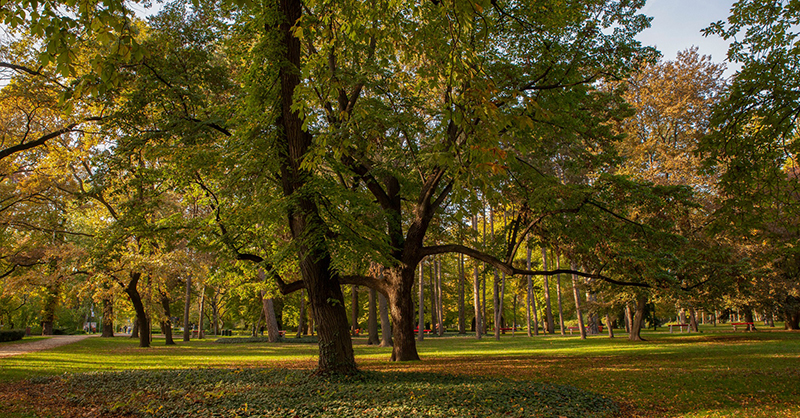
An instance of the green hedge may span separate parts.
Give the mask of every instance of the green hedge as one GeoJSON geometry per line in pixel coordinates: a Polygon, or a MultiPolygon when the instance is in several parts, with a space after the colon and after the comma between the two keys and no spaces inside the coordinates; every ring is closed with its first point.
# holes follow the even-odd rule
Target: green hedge
{"type": "Polygon", "coordinates": [[[3,342],[21,340],[25,336],[25,332],[22,330],[0,330],[0,342],[3,342]]]}

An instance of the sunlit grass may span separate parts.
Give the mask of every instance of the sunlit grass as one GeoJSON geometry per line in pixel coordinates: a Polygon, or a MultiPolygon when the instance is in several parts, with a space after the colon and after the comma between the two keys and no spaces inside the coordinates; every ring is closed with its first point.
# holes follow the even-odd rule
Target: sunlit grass
{"type": "MultiPolygon", "coordinates": [[[[542,335],[530,339],[523,333],[505,335],[497,342],[490,335],[480,340],[467,336],[427,337],[417,346],[423,362],[395,363],[389,361],[391,349],[368,346],[364,337],[354,339],[356,357],[360,368],[373,371],[428,372],[469,376],[488,376],[566,384],[610,396],[636,409],[625,416],[746,417],[800,416],[800,334],[787,332],[731,332],[728,328],[718,327],[699,334],[652,332],[644,333],[647,342],[630,342],[620,333],[612,340],[603,335],[581,340],[578,336],[542,335]]],[[[256,367],[312,369],[316,363],[316,344],[269,344],[265,343],[225,344],[195,340],[170,347],[164,346],[162,339],[155,339],[151,348],[138,348],[138,341],[128,338],[103,339],[95,337],[51,350],[0,359],[0,381],[14,381],[34,376],[93,371],[153,370],[162,369],[256,367]]]]}
{"type": "Polygon", "coordinates": [[[7,345],[17,344],[24,343],[28,343],[37,341],[50,338],[51,337],[45,336],[27,336],[20,340],[10,341],[0,342],[0,347],[7,345]]]}

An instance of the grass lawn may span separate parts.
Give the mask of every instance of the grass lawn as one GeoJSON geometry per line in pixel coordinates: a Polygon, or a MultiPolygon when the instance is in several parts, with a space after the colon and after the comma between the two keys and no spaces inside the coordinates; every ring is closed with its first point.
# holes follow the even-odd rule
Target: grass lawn
{"type": "MultiPolygon", "coordinates": [[[[628,342],[620,332],[615,339],[595,335],[582,342],[579,337],[506,335],[499,342],[488,336],[480,340],[464,336],[428,337],[417,345],[423,362],[393,363],[388,361],[390,349],[366,346],[366,338],[355,338],[358,366],[367,373],[366,383],[356,390],[374,390],[372,380],[388,376],[398,391],[419,392],[419,386],[403,386],[402,380],[431,379],[436,386],[420,391],[433,396],[439,388],[461,382],[451,390],[461,393],[475,391],[478,399],[484,391],[543,382],[570,386],[605,396],[622,405],[613,415],[626,417],[800,417],[800,333],[767,330],[732,333],[729,326],[705,327],[702,334],[645,332],[646,342],[628,342]],[[490,388],[481,385],[488,380],[500,382],[490,388]]],[[[223,344],[197,340],[172,347],[163,346],[163,340],[155,339],[153,348],[141,349],[133,339],[119,337],[112,339],[90,338],[74,344],[21,356],[0,359],[0,404],[10,405],[5,411],[12,417],[55,416],[78,416],[97,407],[91,399],[79,394],[89,383],[65,383],[40,377],[65,373],[142,370],[143,375],[85,376],[82,381],[108,380],[101,393],[118,382],[120,395],[130,399],[130,393],[156,393],[133,382],[151,378],[155,381],[179,379],[173,375],[153,378],[154,374],[166,369],[252,368],[308,370],[315,366],[317,348],[315,344],[223,344]],[[55,397],[46,406],[34,405],[36,393],[47,392],[46,384],[69,393],[63,397],[55,397]]],[[[220,397],[242,396],[253,391],[258,379],[279,379],[296,382],[300,373],[267,376],[240,374],[238,385],[249,389],[219,389],[219,385],[192,392],[171,393],[172,399],[185,400],[199,394],[218,393],[220,397]]],[[[305,390],[331,394],[339,389],[334,385],[305,390]]],[[[246,407],[257,401],[250,398],[235,398],[246,407]]],[[[415,396],[404,393],[401,404],[415,396]]],[[[515,416],[547,416],[513,412],[515,416]]],[[[545,393],[549,388],[539,388],[532,391],[545,393]]],[[[569,416],[587,415],[584,410],[569,416]]],[[[181,382],[174,380],[172,386],[181,387],[181,382]]],[[[207,379],[186,375],[185,379],[207,379]]],[[[346,391],[343,396],[360,397],[346,391]]],[[[511,406],[515,399],[502,401],[511,406]]],[[[361,397],[377,396],[375,391],[361,397]]]]}

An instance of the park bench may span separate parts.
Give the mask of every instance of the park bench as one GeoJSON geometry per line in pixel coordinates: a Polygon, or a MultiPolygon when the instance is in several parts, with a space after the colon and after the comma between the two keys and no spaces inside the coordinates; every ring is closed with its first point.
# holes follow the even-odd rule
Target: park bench
{"type": "MultiPolygon", "coordinates": [[[[422,331],[426,334],[429,334],[433,331],[429,329],[425,329],[422,331]]],[[[414,333],[417,334],[419,332],[419,328],[418,327],[414,329],[414,333]]]]}
{"type": "Polygon", "coordinates": [[[679,327],[679,329],[681,333],[683,332],[683,328],[686,327],[686,331],[689,332],[689,324],[683,323],[678,323],[676,324],[669,324],[667,325],[669,328],[670,333],[673,333],[673,327],[679,327]]]}
{"type": "Polygon", "coordinates": [[[752,322],[738,322],[734,323],[731,323],[734,332],[738,331],[737,330],[737,326],[746,326],[746,331],[753,331],[755,330],[754,323],[752,322]]]}
{"type": "MultiPolygon", "coordinates": [[[[576,326],[571,326],[573,327],[567,327],[567,329],[570,333],[571,336],[573,333],[573,331],[580,331],[580,328],[576,326]]],[[[601,325],[598,326],[598,331],[601,332],[603,332],[603,326],[601,325]]],[[[590,327],[586,326],[586,332],[589,333],[589,328],[590,327]]]]}

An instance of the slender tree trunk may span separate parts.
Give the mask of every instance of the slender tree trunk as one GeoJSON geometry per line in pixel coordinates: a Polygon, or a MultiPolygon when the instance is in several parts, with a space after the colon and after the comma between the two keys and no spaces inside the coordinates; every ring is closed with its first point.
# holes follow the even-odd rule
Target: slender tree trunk
{"type": "MultiPolygon", "coordinates": [[[[577,276],[573,274],[572,276],[573,294],[575,302],[575,307],[579,330],[580,328],[581,339],[586,339],[586,330],[584,325],[582,312],[581,309],[580,293],[578,287],[578,281],[577,276]]],[[[576,271],[576,267],[573,261],[571,264],[571,269],[576,271]]]]}
{"type": "Polygon", "coordinates": [[[358,285],[352,285],[351,294],[351,324],[350,331],[352,336],[358,336],[360,328],[358,324],[359,312],[359,308],[358,285]]]}
{"type": "Polygon", "coordinates": [[[147,318],[142,300],[137,288],[139,280],[141,279],[141,273],[137,272],[130,273],[130,280],[124,290],[129,297],[136,313],[138,328],[139,342],[139,346],[145,348],[150,346],[150,331],[149,322],[147,318]]]}
{"type": "Polygon", "coordinates": [[[189,317],[190,313],[191,293],[191,277],[187,275],[186,282],[186,288],[184,308],[184,313],[183,322],[184,326],[183,337],[183,341],[186,342],[190,341],[191,335],[190,321],[189,317]]]}
{"type": "Polygon", "coordinates": [[[437,296],[437,312],[438,334],[440,337],[444,335],[444,322],[443,303],[442,280],[441,264],[441,260],[437,260],[436,266],[437,266],[436,278],[437,296]]]}
{"type": "MultiPolygon", "coordinates": [[[[562,336],[565,336],[565,330],[563,312],[562,298],[561,285],[561,276],[559,273],[556,278],[557,301],[558,305],[559,319],[560,332],[562,336]]],[[[557,251],[555,251],[556,265],[556,269],[560,269],[560,253],[557,251]]]]}
{"type": "Polygon", "coordinates": [[[59,293],[59,282],[49,284],[46,288],[48,290],[46,291],[44,307],[42,314],[42,335],[53,335],[54,329],[55,314],[58,303],[59,293]]]}
{"type": "Polygon", "coordinates": [[[690,330],[694,332],[699,332],[695,309],[691,306],[689,309],[689,318],[690,330]]]}
{"type": "Polygon", "coordinates": [[[424,262],[420,260],[419,267],[419,280],[418,285],[419,289],[418,300],[418,334],[417,338],[419,342],[424,340],[424,331],[425,327],[424,320],[424,262]]]}
{"type": "Polygon", "coordinates": [[[262,301],[262,311],[264,316],[268,334],[268,341],[271,343],[275,343],[280,341],[280,331],[278,325],[274,307],[274,298],[264,298],[266,292],[262,291],[261,293],[262,301]]]}
{"type": "Polygon", "coordinates": [[[380,344],[380,339],[378,335],[377,304],[377,293],[375,289],[369,288],[369,300],[368,323],[368,338],[367,345],[376,345],[380,344]]]}
{"type": "MultiPolygon", "coordinates": [[[[550,290],[548,278],[546,274],[543,279],[545,302],[545,313],[546,317],[547,333],[552,334],[554,333],[554,319],[552,314],[550,296],[550,290]]],[[[547,251],[545,247],[542,247],[543,268],[546,272],[548,270],[547,259],[547,251]]]]}
{"type": "MultiPolygon", "coordinates": [[[[528,306],[528,336],[531,336],[531,326],[533,329],[533,334],[538,336],[539,332],[538,327],[538,311],[537,311],[535,295],[532,285],[532,276],[527,276],[528,306]],[[531,325],[531,310],[533,313],[533,322],[531,325]]],[[[526,259],[527,263],[527,269],[531,271],[531,260],[532,250],[529,245],[527,248],[527,255],[526,259]]]]}
{"type": "Polygon", "coordinates": [[[381,338],[380,347],[389,347],[393,346],[392,336],[392,332],[391,323],[389,319],[388,306],[388,302],[386,298],[383,294],[379,293],[378,296],[379,302],[379,306],[381,325],[381,338]]]}
{"type": "Polygon", "coordinates": [[[203,286],[201,290],[201,295],[199,303],[199,307],[198,330],[198,339],[204,339],[205,336],[203,326],[204,321],[205,299],[205,286],[203,286]]]}
{"type": "Polygon", "coordinates": [[[458,307],[459,311],[458,330],[458,334],[462,335],[466,334],[465,300],[465,285],[466,279],[465,275],[464,256],[463,254],[459,254],[459,303],[458,307]]]}
{"type": "Polygon", "coordinates": [[[164,315],[164,317],[161,323],[162,332],[165,337],[165,345],[176,345],[173,339],[172,328],[170,302],[169,298],[166,292],[162,291],[160,293],[160,300],[164,315]]]}
{"type": "Polygon", "coordinates": [[[613,329],[611,317],[609,312],[606,312],[605,319],[606,324],[609,338],[614,338],[614,334],[613,329]]]}
{"type": "Polygon", "coordinates": [[[473,288],[473,295],[475,314],[475,330],[477,340],[482,338],[481,326],[482,320],[481,311],[480,280],[479,267],[480,263],[475,259],[474,273],[473,288]]]}
{"type": "Polygon", "coordinates": [[[212,297],[211,301],[212,315],[212,323],[213,333],[216,338],[219,333],[219,295],[217,292],[217,290],[212,288],[212,297]]]}
{"type": "Polygon", "coordinates": [[[298,320],[298,326],[296,336],[296,338],[301,338],[304,334],[306,325],[305,320],[306,316],[305,297],[305,290],[301,288],[300,299],[300,304],[298,320]]]}
{"type": "Polygon", "coordinates": [[[103,298],[103,329],[101,337],[110,338],[114,336],[114,302],[113,295],[110,294],[103,298]]]}
{"type": "Polygon", "coordinates": [[[647,296],[638,296],[636,302],[635,312],[632,319],[631,327],[629,336],[629,340],[634,341],[643,341],[640,334],[642,327],[643,320],[645,307],[647,302],[647,296]]]}
{"type": "Polygon", "coordinates": [[[431,317],[429,329],[431,330],[431,335],[436,335],[437,329],[436,330],[437,325],[438,311],[437,299],[436,278],[436,265],[437,261],[436,256],[432,256],[429,264],[430,270],[429,278],[430,292],[430,302],[431,308],[430,313],[431,317]]]}

